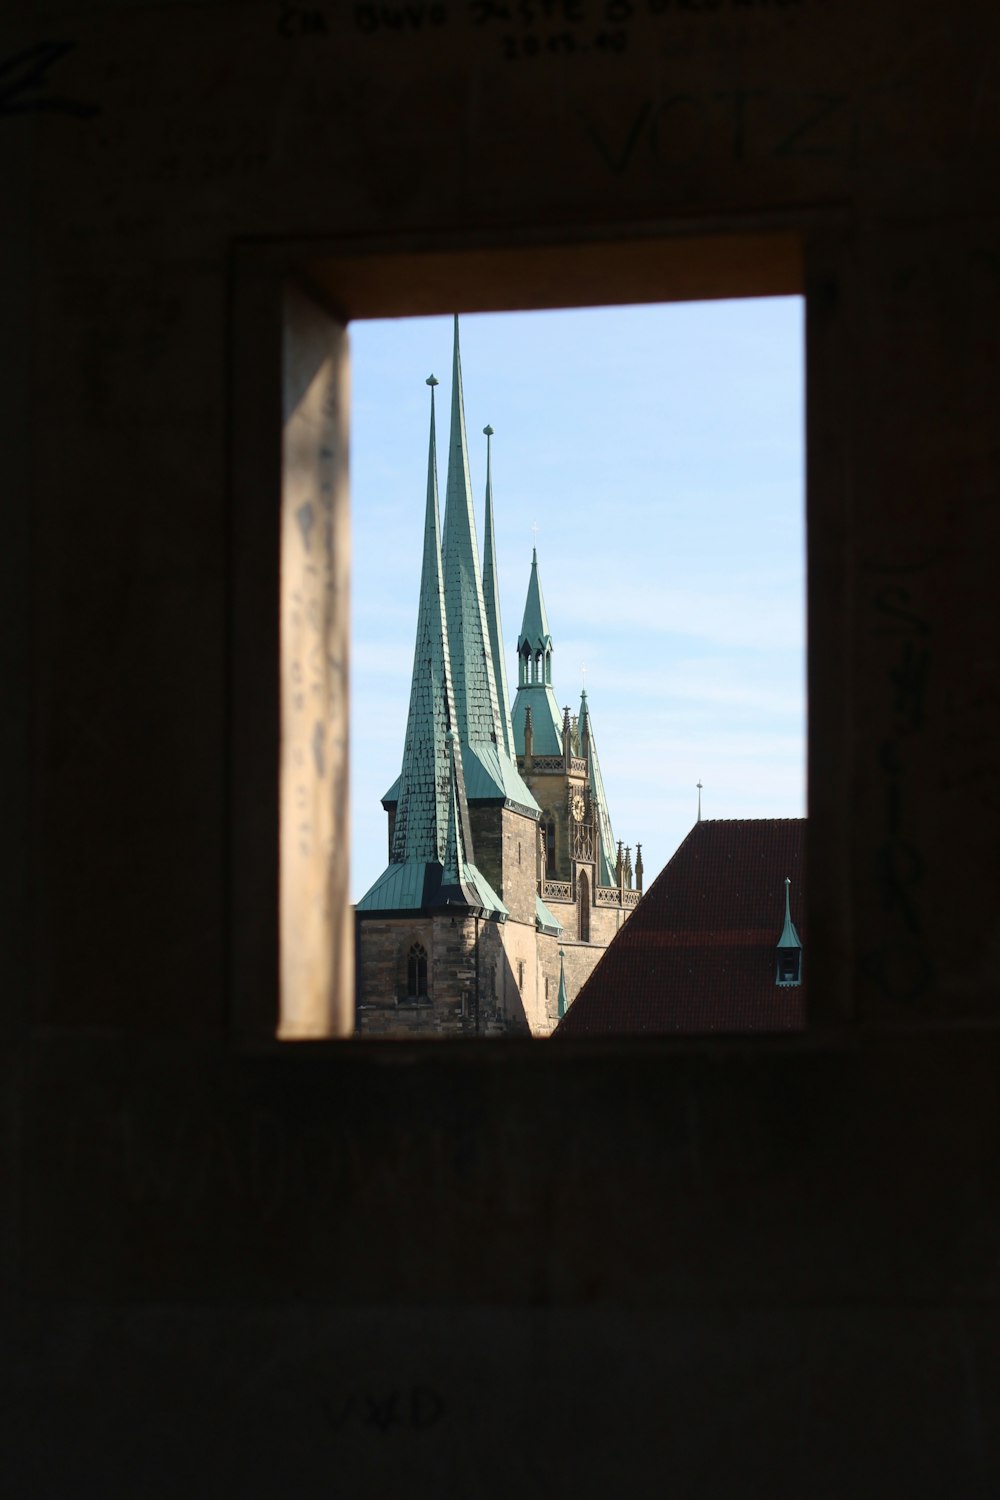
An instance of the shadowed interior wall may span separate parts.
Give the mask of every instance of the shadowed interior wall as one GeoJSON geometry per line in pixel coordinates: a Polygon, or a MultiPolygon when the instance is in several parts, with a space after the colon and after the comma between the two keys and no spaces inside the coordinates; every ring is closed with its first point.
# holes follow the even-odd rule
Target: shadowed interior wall
{"type": "Polygon", "coordinates": [[[5,18],[0,71],[0,426],[5,524],[0,595],[7,709],[0,732],[5,868],[0,1134],[6,1493],[371,1495],[432,1487],[445,1494],[885,1495],[993,1495],[998,1487],[998,977],[996,555],[1000,143],[991,69],[1000,29],[995,5],[807,0],[582,0],[572,5],[258,3],[113,6],[26,1],[5,18]],[[811,952],[812,1031],[798,1040],[571,1048],[554,1063],[543,1044],[265,1046],[277,990],[278,549],[282,302],[291,281],[335,324],[357,315],[804,289],[807,301],[811,952]]]}

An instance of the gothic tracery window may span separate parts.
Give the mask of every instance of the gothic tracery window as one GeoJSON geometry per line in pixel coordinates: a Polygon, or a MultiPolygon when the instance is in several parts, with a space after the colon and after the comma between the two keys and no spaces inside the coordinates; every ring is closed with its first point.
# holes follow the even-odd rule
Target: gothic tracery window
{"type": "Polygon", "coordinates": [[[426,997],[428,993],[427,984],[427,956],[426,951],[420,943],[414,943],[409,951],[407,966],[407,993],[409,997],[426,997]]]}

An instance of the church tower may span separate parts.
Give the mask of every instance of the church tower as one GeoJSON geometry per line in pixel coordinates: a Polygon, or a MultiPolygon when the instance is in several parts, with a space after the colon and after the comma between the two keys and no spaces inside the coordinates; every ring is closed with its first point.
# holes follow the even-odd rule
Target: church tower
{"type": "Polygon", "coordinates": [[[475,866],[462,759],[455,732],[456,713],[444,595],[438,512],[434,391],[437,381],[431,375],[431,411],[424,537],[416,638],[402,770],[397,782],[388,867],[358,904],[361,1012],[374,1011],[365,1030],[403,1032],[426,1029],[429,1020],[461,1030],[475,1021],[475,994],[469,982],[467,953],[470,922],[477,940],[480,920],[502,925],[508,915],[507,907],[475,866]],[[454,985],[439,982],[457,967],[459,976],[457,1002],[454,985]],[[450,925],[447,932],[435,918],[442,914],[450,925]],[[434,997],[446,997],[443,1008],[434,997]]]}
{"type": "Polygon", "coordinates": [[[550,973],[548,991],[563,996],[563,1006],[571,1002],[640,897],[634,888],[630,854],[618,859],[586,690],[582,691],[578,715],[572,716],[567,705],[560,714],[552,683],[553,641],[542,591],[537,548],[533,548],[530,576],[518,644],[518,690],[511,715],[516,756],[523,776],[541,809],[538,858],[540,899],[563,930],[558,980],[550,973]]]}

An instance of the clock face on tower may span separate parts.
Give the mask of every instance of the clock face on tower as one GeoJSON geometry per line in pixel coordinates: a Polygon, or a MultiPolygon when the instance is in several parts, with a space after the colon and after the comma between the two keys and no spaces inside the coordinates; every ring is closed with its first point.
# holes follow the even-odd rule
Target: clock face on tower
{"type": "Polygon", "coordinates": [[[580,822],[583,817],[585,809],[585,805],[583,797],[580,793],[576,793],[573,797],[571,805],[572,816],[576,822],[580,822]]]}

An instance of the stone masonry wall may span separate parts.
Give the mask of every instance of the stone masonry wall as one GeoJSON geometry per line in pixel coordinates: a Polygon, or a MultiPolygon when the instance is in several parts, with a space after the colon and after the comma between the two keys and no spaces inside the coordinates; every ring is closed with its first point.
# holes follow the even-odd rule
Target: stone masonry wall
{"type": "Polygon", "coordinates": [[[472,919],[420,916],[413,918],[363,919],[360,923],[359,953],[360,999],[359,1031],[366,1035],[400,1036],[455,1032],[460,1034],[469,1028],[475,989],[475,933],[472,919]],[[407,994],[407,958],[415,941],[425,947],[428,963],[428,996],[422,1004],[407,994]]]}

